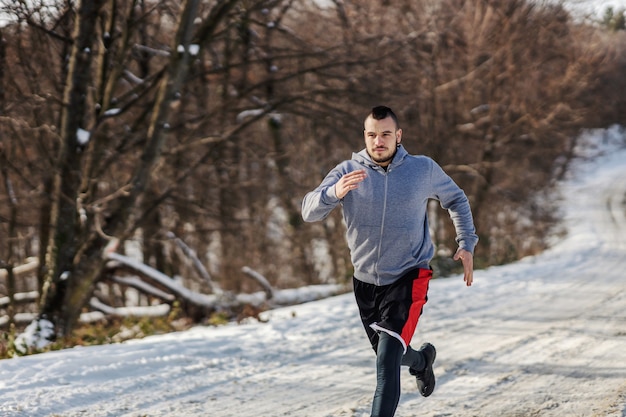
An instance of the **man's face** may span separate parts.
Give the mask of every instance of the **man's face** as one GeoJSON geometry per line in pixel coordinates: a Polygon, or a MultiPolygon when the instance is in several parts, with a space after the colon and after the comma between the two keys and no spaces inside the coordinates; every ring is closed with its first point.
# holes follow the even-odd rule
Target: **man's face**
{"type": "Polygon", "coordinates": [[[380,120],[376,120],[370,116],[365,120],[364,127],[364,134],[366,149],[372,160],[379,165],[385,167],[390,163],[396,151],[397,145],[401,142],[402,129],[397,129],[394,120],[390,117],[380,120]]]}

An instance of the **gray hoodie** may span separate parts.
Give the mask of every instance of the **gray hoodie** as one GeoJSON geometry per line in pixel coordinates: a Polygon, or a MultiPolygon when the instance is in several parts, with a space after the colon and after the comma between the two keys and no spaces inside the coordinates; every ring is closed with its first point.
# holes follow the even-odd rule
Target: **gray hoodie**
{"type": "Polygon", "coordinates": [[[410,156],[401,144],[386,171],[372,161],[365,149],[352,155],[352,159],[344,161],[331,170],[317,188],[305,195],[302,205],[302,218],[308,222],[323,220],[340,202],[343,207],[343,214],[347,230],[347,240],[351,255],[355,278],[364,282],[377,285],[391,284],[409,270],[418,267],[427,269],[434,254],[434,246],[430,238],[427,216],[427,201],[435,198],[449,213],[456,231],[456,240],[460,247],[472,253],[478,241],[468,200],[465,194],[435,161],[425,156],[410,156]],[[356,189],[351,191],[341,200],[336,197],[334,184],[345,174],[364,167],[368,176],[356,189]]]}

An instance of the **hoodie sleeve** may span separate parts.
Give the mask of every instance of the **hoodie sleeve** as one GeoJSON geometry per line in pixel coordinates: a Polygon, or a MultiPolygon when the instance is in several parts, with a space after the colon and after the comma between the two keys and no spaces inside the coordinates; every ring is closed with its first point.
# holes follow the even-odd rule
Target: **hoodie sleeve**
{"type": "Polygon", "coordinates": [[[306,194],[302,202],[302,216],[305,222],[310,222],[319,221],[325,219],[335,207],[339,205],[341,201],[335,194],[335,185],[343,175],[340,164],[328,173],[320,185],[314,190],[306,194]]]}
{"type": "Polygon", "coordinates": [[[443,170],[436,162],[432,161],[431,174],[431,180],[433,197],[439,200],[441,207],[448,211],[456,231],[456,241],[461,248],[473,253],[478,240],[468,199],[464,192],[443,170]]]}

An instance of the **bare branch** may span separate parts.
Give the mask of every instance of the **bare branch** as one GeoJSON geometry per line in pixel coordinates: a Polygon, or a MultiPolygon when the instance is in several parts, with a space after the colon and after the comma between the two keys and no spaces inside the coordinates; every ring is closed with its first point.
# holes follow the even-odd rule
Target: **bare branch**
{"type": "Polygon", "coordinates": [[[241,271],[252,278],[258,283],[259,283],[265,292],[268,300],[274,299],[274,291],[269,282],[264,276],[248,267],[244,266],[241,271]]]}
{"type": "Polygon", "coordinates": [[[167,237],[173,240],[174,242],[192,262],[194,267],[198,273],[205,281],[209,286],[212,292],[218,295],[224,294],[219,285],[215,283],[206,269],[198,257],[195,251],[191,249],[188,245],[179,238],[172,232],[167,232],[167,237]]]}

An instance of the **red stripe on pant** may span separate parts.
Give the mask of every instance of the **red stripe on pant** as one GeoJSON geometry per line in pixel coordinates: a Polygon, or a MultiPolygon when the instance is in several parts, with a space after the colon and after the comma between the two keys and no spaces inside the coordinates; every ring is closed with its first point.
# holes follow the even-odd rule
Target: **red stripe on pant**
{"type": "Polygon", "coordinates": [[[416,329],[423,307],[427,300],[427,294],[429,282],[433,274],[432,270],[428,269],[419,269],[418,276],[417,278],[413,280],[412,291],[412,303],[409,310],[408,318],[402,330],[401,336],[408,347],[416,329]]]}

